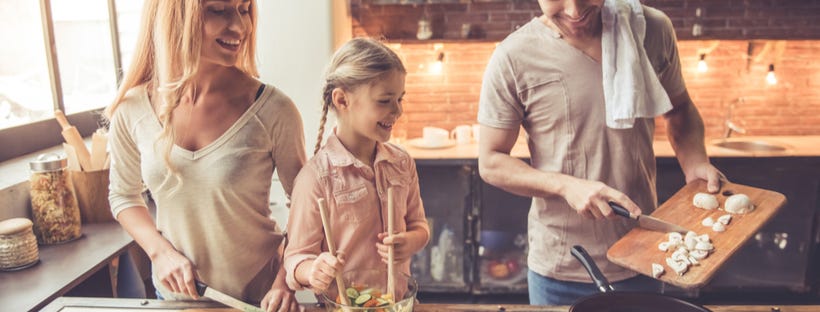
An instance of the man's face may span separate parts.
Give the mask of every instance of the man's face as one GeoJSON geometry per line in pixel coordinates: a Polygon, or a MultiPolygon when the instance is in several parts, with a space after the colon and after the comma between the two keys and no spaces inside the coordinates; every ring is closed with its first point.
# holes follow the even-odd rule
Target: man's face
{"type": "Polygon", "coordinates": [[[604,0],[538,0],[539,4],[546,19],[550,21],[558,28],[562,35],[572,37],[585,37],[598,34],[600,31],[601,20],[600,15],[604,0]]]}

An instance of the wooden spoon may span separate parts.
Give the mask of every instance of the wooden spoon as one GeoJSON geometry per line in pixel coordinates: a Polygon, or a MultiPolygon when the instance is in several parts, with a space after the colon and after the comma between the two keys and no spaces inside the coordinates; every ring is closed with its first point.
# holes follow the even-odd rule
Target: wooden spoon
{"type": "MultiPolygon", "coordinates": [[[[326,203],[324,198],[319,198],[318,201],[319,208],[326,241],[328,246],[328,250],[331,255],[336,256],[336,247],[334,242],[332,238],[331,230],[326,203]]],[[[343,278],[340,272],[337,272],[336,277],[337,286],[340,298],[344,306],[350,306],[350,302],[346,294],[346,289],[343,278]]]]}
{"type": "MultiPolygon", "coordinates": [[[[390,244],[388,247],[388,257],[387,292],[393,299],[395,303],[397,300],[395,292],[395,256],[394,245],[390,244]]],[[[388,219],[387,226],[388,236],[393,235],[394,233],[395,214],[394,199],[394,189],[390,186],[387,191],[388,197],[387,217],[388,219]]]]}

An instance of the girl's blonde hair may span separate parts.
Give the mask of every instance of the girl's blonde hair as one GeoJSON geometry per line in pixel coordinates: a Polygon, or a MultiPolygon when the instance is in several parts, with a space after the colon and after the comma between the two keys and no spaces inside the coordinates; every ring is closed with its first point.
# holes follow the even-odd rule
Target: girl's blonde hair
{"type": "MultiPolygon", "coordinates": [[[[110,119],[130,89],[143,85],[147,88],[155,112],[159,118],[163,128],[156,142],[164,153],[163,158],[169,170],[176,176],[176,167],[170,162],[170,154],[174,141],[174,129],[172,125],[173,111],[180,103],[181,99],[185,93],[195,88],[192,78],[198,71],[203,40],[204,14],[201,0],[146,0],[144,4],[136,48],[130,67],[126,73],[113,102],[105,111],[105,117],[110,119]]],[[[251,30],[246,39],[237,62],[237,68],[253,77],[259,76],[255,61],[257,12],[256,7],[256,0],[251,0],[249,11],[251,22],[251,30]]]]}
{"type": "Polygon", "coordinates": [[[361,85],[370,83],[384,74],[393,70],[397,70],[402,73],[406,73],[405,67],[397,54],[379,41],[369,38],[354,38],[347,42],[335,52],[331,61],[326,70],[322,99],[322,115],[319,128],[318,139],[315,147],[314,156],[320,148],[323,138],[323,134],[328,112],[333,107],[332,93],[334,89],[339,88],[349,91],[361,85]]]}

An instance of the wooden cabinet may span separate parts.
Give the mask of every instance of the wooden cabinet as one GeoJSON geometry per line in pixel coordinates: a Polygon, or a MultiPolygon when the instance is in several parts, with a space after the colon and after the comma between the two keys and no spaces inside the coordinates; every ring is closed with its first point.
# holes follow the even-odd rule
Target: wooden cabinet
{"type": "MultiPolygon", "coordinates": [[[[417,160],[422,197],[427,215],[432,221],[433,234],[426,249],[414,257],[413,273],[419,280],[422,292],[466,292],[477,294],[526,293],[526,230],[530,199],[514,195],[487,184],[480,179],[475,159],[455,159],[433,160],[417,160]],[[436,259],[432,257],[432,250],[442,244],[441,234],[451,230],[457,244],[456,252],[450,252],[458,260],[446,262],[443,271],[453,276],[434,278],[430,275],[436,259]]],[[[816,288],[817,278],[811,275],[820,269],[820,258],[816,255],[820,236],[818,230],[820,214],[820,157],[760,157],[756,158],[713,158],[712,162],[734,182],[777,191],[787,196],[788,204],[718,272],[712,282],[702,289],[701,293],[736,292],[740,290],[781,290],[785,292],[804,293],[816,288]]],[[[658,199],[661,204],[685,184],[685,179],[675,158],[658,158],[657,185],[658,199]]]]}

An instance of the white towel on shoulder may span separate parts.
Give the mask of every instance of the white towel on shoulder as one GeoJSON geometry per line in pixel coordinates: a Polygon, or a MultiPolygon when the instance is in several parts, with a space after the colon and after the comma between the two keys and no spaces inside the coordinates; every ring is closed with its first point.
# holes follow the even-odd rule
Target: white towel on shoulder
{"type": "Polygon", "coordinates": [[[646,54],[644,47],[644,41],[646,29],[646,22],[642,6],[638,0],[605,0],[602,10],[602,58],[603,86],[606,109],[606,123],[608,127],[616,129],[627,129],[633,126],[635,118],[653,118],[670,110],[672,106],[668,96],[661,84],[646,54]]]}

